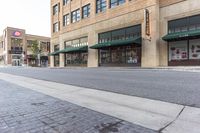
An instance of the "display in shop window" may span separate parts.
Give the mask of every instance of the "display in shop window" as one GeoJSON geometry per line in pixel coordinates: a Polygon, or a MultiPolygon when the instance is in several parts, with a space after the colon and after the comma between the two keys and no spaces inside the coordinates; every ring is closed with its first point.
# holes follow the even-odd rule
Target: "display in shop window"
{"type": "Polygon", "coordinates": [[[200,59],[200,40],[198,39],[194,40],[191,40],[190,43],[190,59],[200,59]]]}
{"type": "Polygon", "coordinates": [[[171,47],[170,51],[171,49],[171,60],[180,60],[187,59],[187,52],[186,48],[182,47],[183,48],[179,47],[171,47]]]}

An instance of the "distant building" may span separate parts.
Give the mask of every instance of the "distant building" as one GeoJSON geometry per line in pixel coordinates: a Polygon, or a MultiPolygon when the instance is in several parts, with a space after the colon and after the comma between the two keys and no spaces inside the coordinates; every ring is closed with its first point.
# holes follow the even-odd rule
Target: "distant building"
{"type": "Polygon", "coordinates": [[[49,58],[48,55],[50,51],[50,39],[51,38],[42,36],[34,35],[30,35],[25,33],[27,32],[23,29],[14,28],[10,27],[8,27],[3,31],[3,35],[0,38],[0,65],[20,66],[44,66],[44,67],[48,66],[49,62],[49,58]],[[37,56],[33,56],[32,50],[31,49],[32,43],[33,41],[37,41],[39,45],[38,45],[41,52],[37,56]]]}
{"type": "Polygon", "coordinates": [[[51,0],[51,21],[52,25],[51,50],[51,66],[54,67],[81,66],[93,67],[104,66],[137,66],[146,67],[169,66],[189,66],[200,65],[200,4],[199,0],[51,0]]]}

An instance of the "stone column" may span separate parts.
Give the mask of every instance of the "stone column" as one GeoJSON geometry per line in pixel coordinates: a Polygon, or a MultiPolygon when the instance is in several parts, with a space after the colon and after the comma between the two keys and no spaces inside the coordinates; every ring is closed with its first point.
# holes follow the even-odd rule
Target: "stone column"
{"type": "MultiPolygon", "coordinates": [[[[65,63],[64,53],[60,53],[59,58],[60,58],[59,61],[60,59],[59,67],[65,67],[64,63],[65,65],[64,61],[65,63]]],[[[59,40],[60,50],[63,50],[64,48],[64,43],[62,38],[60,36],[59,40]]]]}
{"type": "Polygon", "coordinates": [[[159,66],[159,45],[158,47],[159,41],[159,4],[158,2],[154,2],[158,4],[155,4],[155,5],[148,8],[150,15],[150,36],[147,36],[145,30],[145,18],[144,16],[144,20],[142,24],[142,39],[143,37],[142,44],[142,67],[155,67],[159,66]]]}
{"type": "MultiPolygon", "coordinates": [[[[89,48],[88,51],[88,67],[98,67],[98,50],[92,49],[89,48]]],[[[88,42],[89,46],[87,47],[89,47],[97,43],[98,43],[98,34],[94,32],[96,31],[92,30],[94,31],[91,30],[88,35],[88,42]]]]}

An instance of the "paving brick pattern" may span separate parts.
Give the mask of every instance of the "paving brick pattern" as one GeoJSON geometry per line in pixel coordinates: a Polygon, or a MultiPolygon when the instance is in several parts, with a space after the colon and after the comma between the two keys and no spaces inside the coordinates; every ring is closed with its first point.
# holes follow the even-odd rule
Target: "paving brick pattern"
{"type": "Polygon", "coordinates": [[[68,102],[57,99],[34,91],[0,80],[0,133],[153,133],[157,132],[123,121],[94,111],[75,105],[68,102]]]}

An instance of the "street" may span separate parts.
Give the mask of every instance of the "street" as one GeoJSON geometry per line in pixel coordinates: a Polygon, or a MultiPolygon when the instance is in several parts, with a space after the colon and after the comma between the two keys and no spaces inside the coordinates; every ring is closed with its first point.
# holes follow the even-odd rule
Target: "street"
{"type": "Polygon", "coordinates": [[[157,70],[133,69],[128,69],[106,68],[85,68],[79,69],[81,68],[69,69],[56,69],[34,68],[27,68],[19,67],[17,68],[13,67],[8,68],[1,68],[0,72],[18,75],[30,77],[43,80],[52,81],[60,83],[90,88],[109,91],[118,93],[146,98],[157,100],[185,105],[195,107],[200,107],[200,73],[190,72],[157,70]]]}
{"type": "Polygon", "coordinates": [[[181,133],[185,132],[189,129],[190,133],[198,133],[199,116],[200,99],[199,80],[200,78],[199,73],[191,72],[186,72],[166,70],[148,69],[111,68],[75,68],[61,69],[39,68],[9,67],[1,67],[0,72],[0,132],[4,133],[20,133],[24,132],[43,133],[63,133],[67,132],[72,133],[170,133],[176,131],[176,133],[181,133]],[[187,123],[187,126],[182,126],[187,123]]]}

